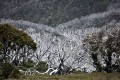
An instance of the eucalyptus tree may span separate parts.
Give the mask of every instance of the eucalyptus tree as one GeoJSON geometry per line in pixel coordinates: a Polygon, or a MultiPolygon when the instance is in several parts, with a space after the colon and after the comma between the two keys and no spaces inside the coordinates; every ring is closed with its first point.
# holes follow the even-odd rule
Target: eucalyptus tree
{"type": "Polygon", "coordinates": [[[28,33],[23,32],[23,31],[16,28],[8,24],[0,24],[0,55],[4,62],[7,63],[5,62],[13,63],[17,64],[19,61],[23,61],[23,62],[27,60],[27,59],[32,57],[33,54],[36,49],[36,44],[32,39],[31,37],[26,34],[28,33]]]}

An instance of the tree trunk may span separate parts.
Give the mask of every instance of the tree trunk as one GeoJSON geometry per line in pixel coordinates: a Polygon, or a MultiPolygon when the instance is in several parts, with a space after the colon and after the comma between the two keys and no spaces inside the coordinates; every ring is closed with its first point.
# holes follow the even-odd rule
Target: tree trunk
{"type": "Polygon", "coordinates": [[[113,71],[112,68],[112,56],[111,58],[112,54],[113,53],[108,53],[107,58],[105,61],[106,63],[106,67],[105,71],[108,73],[111,73],[113,71]]]}
{"type": "Polygon", "coordinates": [[[92,54],[93,64],[96,68],[97,71],[100,72],[102,71],[102,68],[98,60],[97,55],[98,54],[92,54]]]}

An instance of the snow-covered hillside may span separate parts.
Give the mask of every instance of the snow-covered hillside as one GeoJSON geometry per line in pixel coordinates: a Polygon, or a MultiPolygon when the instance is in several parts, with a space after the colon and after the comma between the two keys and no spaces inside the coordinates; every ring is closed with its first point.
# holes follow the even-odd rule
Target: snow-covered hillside
{"type": "Polygon", "coordinates": [[[91,66],[89,70],[95,70],[93,66],[92,65],[92,60],[89,56],[87,52],[85,55],[85,52],[82,47],[82,41],[87,34],[91,35],[95,32],[97,32],[101,30],[106,31],[106,33],[109,33],[111,28],[115,27],[120,28],[120,9],[111,9],[113,10],[109,10],[106,12],[94,14],[79,18],[73,20],[66,23],[61,24],[54,28],[46,25],[38,24],[26,21],[18,20],[19,21],[11,20],[7,20],[3,19],[2,18],[1,23],[8,23],[17,27],[20,29],[21,29],[28,33],[34,40],[37,44],[37,50],[35,56],[36,56],[35,60],[38,61],[42,60],[47,61],[50,67],[57,67],[59,64],[61,59],[65,60],[64,61],[64,65],[74,68],[86,67],[86,65],[91,66]],[[85,64],[86,63],[88,64],[85,64]]]}

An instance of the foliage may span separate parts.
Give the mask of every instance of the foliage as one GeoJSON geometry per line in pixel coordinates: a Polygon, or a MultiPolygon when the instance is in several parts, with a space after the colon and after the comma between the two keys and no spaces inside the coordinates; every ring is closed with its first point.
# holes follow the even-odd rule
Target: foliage
{"type": "Polygon", "coordinates": [[[9,63],[3,63],[3,64],[0,70],[0,79],[3,80],[1,79],[14,78],[19,78],[20,77],[20,73],[19,70],[9,63]]]}
{"type": "Polygon", "coordinates": [[[1,68],[1,76],[0,77],[3,79],[7,79],[12,71],[14,67],[10,64],[8,63],[4,63],[1,68]]]}
{"type": "Polygon", "coordinates": [[[33,68],[35,64],[35,62],[33,62],[33,60],[28,59],[28,61],[20,64],[20,69],[24,70],[24,71],[28,69],[26,68],[33,68]]]}
{"type": "Polygon", "coordinates": [[[9,78],[10,76],[10,78],[14,78],[18,79],[21,75],[18,69],[16,68],[14,68],[10,74],[9,78]]]}
{"type": "Polygon", "coordinates": [[[14,59],[20,60],[18,59],[17,58],[20,54],[21,55],[20,59],[21,58],[27,54],[27,55],[32,54],[28,51],[32,50],[35,51],[36,49],[36,43],[34,43],[34,42],[30,36],[29,36],[24,32],[15,28],[10,25],[6,24],[0,24],[0,38],[1,46],[3,46],[2,49],[1,53],[4,55],[3,58],[3,60],[7,61],[6,62],[11,60],[8,60],[12,58],[7,55],[14,54],[10,52],[13,51],[15,51],[14,56],[17,57],[14,59]],[[22,50],[22,54],[21,52],[22,50]]]}
{"type": "Polygon", "coordinates": [[[0,48],[1,50],[3,46],[1,42],[0,43],[0,48]]]}
{"type": "Polygon", "coordinates": [[[45,63],[47,62],[41,61],[36,65],[36,69],[41,72],[45,72],[48,68],[48,65],[45,63]]]}
{"type": "Polygon", "coordinates": [[[119,33],[120,35],[120,30],[117,28],[112,28],[114,29],[110,30],[112,32],[106,33],[104,33],[108,31],[102,31],[94,33],[93,34],[86,37],[83,41],[84,45],[83,43],[84,51],[85,49],[87,53],[88,52],[91,56],[92,57],[94,66],[96,67],[98,71],[102,71],[102,69],[108,72],[115,71],[119,71],[120,64],[119,55],[120,57],[119,51],[120,53],[120,40],[119,40],[120,38],[119,33]],[[118,67],[117,70],[113,70],[116,66],[118,67]],[[105,65],[107,66],[103,67],[101,66],[105,64],[105,65]],[[102,60],[106,63],[101,63],[103,62],[100,60],[102,60]],[[113,60],[116,60],[114,62],[113,64],[113,60]],[[101,59],[99,58],[100,56],[101,58],[101,59]],[[112,56],[113,55],[114,53],[114,56],[112,56]],[[112,58],[114,57],[114,59],[112,58]]]}
{"type": "Polygon", "coordinates": [[[20,69],[25,71],[26,70],[30,68],[34,68],[40,72],[45,72],[48,68],[48,66],[46,62],[42,61],[41,61],[36,64],[37,63],[32,60],[28,59],[28,61],[24,63],[22,63],[18,66],[21,66],[19,67],[20,69]]]}

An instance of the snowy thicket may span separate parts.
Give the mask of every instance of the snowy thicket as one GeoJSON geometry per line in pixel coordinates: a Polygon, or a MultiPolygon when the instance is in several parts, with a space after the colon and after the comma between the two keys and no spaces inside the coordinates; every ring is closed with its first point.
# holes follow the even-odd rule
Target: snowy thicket
{"type": "Polygon", "coordinates": [[[22,21],[6,20],[0,20],[2,21],[0,22],[9,23],[18,27],[19,28],[23,29],[24,30],[30,35],[31,35],[31,36],[37,44],[37,48],[38,48],[36,52],[34,60],[35,59],[37,61],[43,60],[48,62],[47,63],[49,64],[49,67],[58,67],[61,62],[60,61],[62,58],[64,61],[64,65],[67,65],[68,67],[75,68],[80,68],[81,64],[82,65],[86,62],[87,62],[92,65],[92,62],[90,58],[88,58],[89,55],[88,54],[84,54],[84,50],[83,52],[82,48],[81,44],[82,46],[81,40],[84,35],[84,32],[90,31],[89,29],[83,30],[71,31],[73,30],[67,30],[61,33],[61,30],[58,30],[45,25],[41,25],[33,23],[31,23],[26,21],[22,21]],[[86,59],[83,58],[85,58],[86,56],[86,59]],[[80,63],[83,62],[84,62],[84,63],[80,63]]]}
{"type": "MultiPolygon", "coordinates": [[[[2,23],[9,23],[16,26],[21,29],[22,29],[28,33],[34,40],[37,44],[37,48],[38,48],[35,55],[34,60],[38,61],[43,60],[48,62],[49,67],[58,67],[62,60],[64,61],[64,65],[68,66],[69,67],[80,69],[81,66],[84,67],[88,68],[88,66],[91,66],[89,70],[90,73],[90,70],[95,70],[93,66],[92,68],[92,60],[89,54],[85,53],[82,47],[82,41],[86,35],[92,35],[92,34],[101,30],[107,31],[106,30],[106,29],[111,27],[115,27],[119,28],[120,26],[120,21],[119,23],[120,17],[120,9],[114,9],[106,12],[94,14],[87,16],[75,19],[66,23],[61,24],[54,28],[45,25],[37,24],[26,21],[18,20],[19,21],[11,20],[2,19],[1,22],[2,23]]],[[[106,39],[106,38],[107,37],[103,38],[106,39]]],[[[109,34],[109,31],[108,32],[109,34]]]]}
{"type": "Polygon", "coordinates": [[[3,18],[19,20],[19,19],[26,20],[38,23],[46,24],[54,27],[59,24],[62,23],[66,22],[75,18],[78,17],[84,16],[89,14],[94,13],[105,11],[110,3],[115,3],[111,0],[98,0],[100,1],[92,0],[0,0],[0,18],[3,18]]]}

